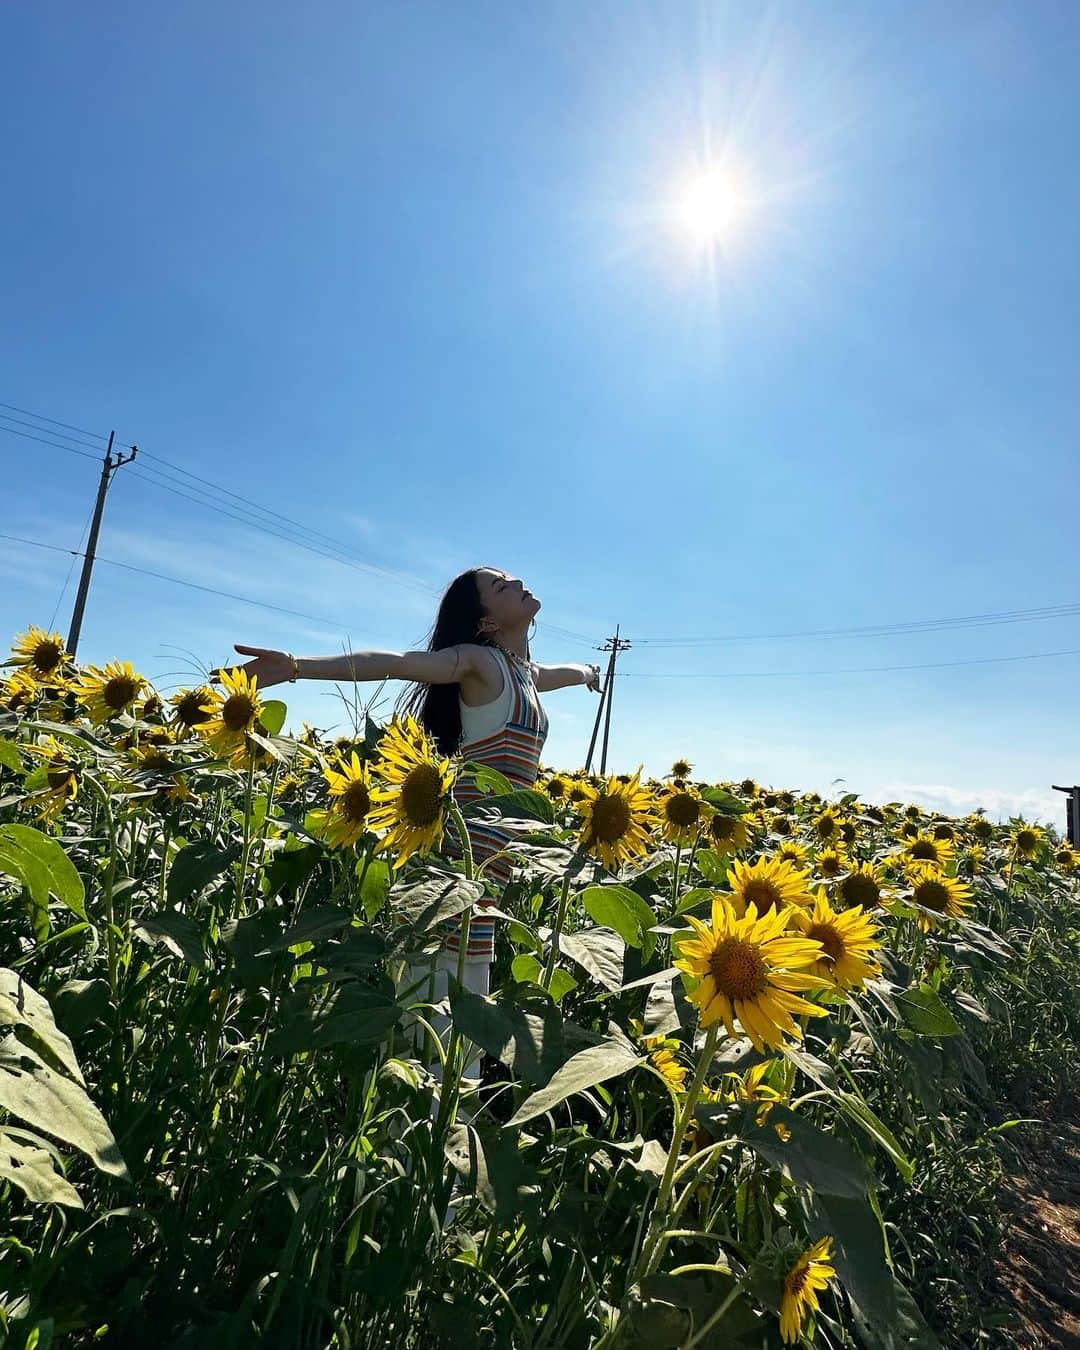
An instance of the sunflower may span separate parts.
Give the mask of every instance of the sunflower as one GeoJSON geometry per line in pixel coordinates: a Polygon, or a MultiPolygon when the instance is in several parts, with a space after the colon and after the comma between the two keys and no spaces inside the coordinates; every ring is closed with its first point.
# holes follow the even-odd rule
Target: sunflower
{"type": "Polygon", "coordinates": [[[40,694],[40,686],[26,670],[19,668],[14,670],[0,686],[0,704],[5,710],[13,712],[30,705],[40,694]]]}
{"type": "Polygon", "coordinates": [[[737,914],[742,915],[752,904],[760,916],[783,909],[790,905],[809,906],[814,899],[809,889],[809,873],[798,869],[791,863],[775,857],[748,864],[737,859],[727,873],[727,880],[731,888],[731,895],[726,897],[737,914]]]}
{"type": "Polygon", "coordinates": [[[832,1237],[823,1237],[802,1254],[784,1277],[780,1308],[780,1327],[782,1339],[787,1345],[798,1341],[805,1318],[818,1308],[818,1293],[826,1288],[835,1275],[831,1260],[832,1237]]]}
{"type": "Polygon", "coordinates": [[[738,783],[738,791],[744,796],[752,798],[758,794],[758,786],[752,778],[747,778],[738,783]]]}
{"type": "Polygon", "coordinates": [[[678,1061],[677,1054],[681,1044],[677,1039],[661,1036],[642,1037],[641,1044],[648,1053],[649,1062],[669,1086],[677,1092],[683,1092],[685,1088],[685,1080],[688,1072],[687,1068],[678,1061]]]}
{"type": "Polygon", "coordinates": [[[141,693],[146,684],[145,678],[136,673],[129,662],[114,661],[107,664],[103,670],[89,665],[79,678],[77,689],[77,697],[93,723],[98,725],[129,709],[141,693]]]}
{"type": "Polygon", "coordinates": [[[362,763],[354,750],[348,762],[341,758],[335,767],[328,767],[324,772],[331,804],[329,810],[311,812],[313,831],[333,848],[354,844],[367,829],[367,820],[373,804],[368,765],[362,763]]]}
{"type": "Polygon", "coordinates": [[[1029,859],[1034,856],[1043,838],[1043,830],[1038,826],[1033,824],[1029,825],[1021,822],[1011,836],[1011,843],[1017,855],[1029,859]]]}
{"type": "Polygon", "coordinates": [[[386,828],[388,832],[377,850],[396,853],[393,868],[399,869],[414,852],[425,857],[442,839],[447,802],[450,798],[456,775],[449,758],[441,757],[431,735],[407,713],[402,720],[394,719],[380,739],[374,773],[383,785],[371,789],[372,808],[367,827],[375,833],[386,828]]]}
{"type": "Polygon", "coordinates": [[[59,632],[50,634],[32,624],[27,631],[17,637],[12,648],[12,663],[23,668],[35,678],[39,680],[59,673],[68,658],[59,632]]]}
{"type": "Polygon", "coordinates": [[[1066,843],[1062,843],[1055,850],[1053,857],[1056,864],[1064,870],[1073,870],[1080,862],[1080,858],[1074,850],[1066,843]]]}
{"type": "Polygon", "coordinates": [[[549,797],[555,802],[560,802],[567,796],[570,786],[566,778],[556,773],[551,775],[544,786],[549,797]]]}
{"type": "Polygon", "coordinates": [[[884,903],[884,878],[872,862],[861,862],[851,866],[849,873],[839,882],[839,892],[846,906],[852,907],[859,906],[866,910],[884,903]]]}
{"type": "Polygon", "coordinates": [[[226,669],[220,673],[221,689],[209,689],[207,699],[202,708],[202,717],[196,728],[215,754],[222,757],[228,757],[245,748],[247,733],[254,729],[262,711],[262,704],[257,691],[257,677],[249,676],[241,666],[232,670],[226,669]]]}
{"type": "Polygon", "coordinates": [[[662,835],[671,842],[685,846],[693,845],[701,826],[708,817],[708,809],[704,801],[697,792],[684,786],[673,785],[670,789],[661,792],[659,799],[659,811],[663,826],[662,835]]]}
{"type": "Polygon", "coordinates": [[[898,832],[899,836],[904,839],[915,839],[920,833],[920,827],[916,822],[909,820],[905,820],[901,825],[898,832]]]}
{"type": "Polygon", "coordinates": [[[774,833],[782,837],[788,837],[792,832],[792,823],[789,817],[783,814],[778,814],[771,821],[763,820],[763,824],[774,833]]]}
{"type": "Polygon", "coordinates": [[[969,847],[967,854],[962,860],[962,864],[967,872],[973,874],[984,869],[986,862],[986,850],[981,844],[974,844],[969,847]]]}
{"type": "Polygon", "coordinates": [[[204,685],[191,689],[183,690],[169,699],[169,706],[172,710],[169,717],[171,725],[178,730],[191,731],[205,721],[206,717],[204,709],[213,699],[214,691],[204,685]]]}
{"type": "Polygon", "coordinates": [[[740,852],[745,849],[749,841],[749,830],[742,815],[727,815],[716,811],[710,818],[707,829],[708,838],[711,850],[720,855],[740,852]]]}
{"type": "Polygon", "coordinates": [[[841,824],[841,818],[832,806],[826,808],[814,819],[814,829],[820,839],[826,841],[834,839],[838,834],[841,824]]]}
{"type": "MultiPolygon", "coordinates": [[[[961,918],[972,905],[972,892],[966,884],[948,876],[929,862],[912,865],[909,871],[909,881],[912,901],[922,909],[945,918],[961,918]]],[[[921,912],[918,917],[919,928],[929,931],[938,925],[939,920],[921,912]]]]}
{"type": "Polygon", "coordinates": [[[701,1025],[707,1027],[721,1020],[730,1035],[736,1036],[735,1018],[760,1053],[766,1044],[780,1048],[786,1034],[800,1040],[803,1030],[790,1014],[821,1016],[827,1013],[793,991],[822,988],[822,978],[799,970],[815,963],[822,953],[821,943],[785,933],[792,911],[786,907],[759,917],[752,903],[741,919],[723,895],[713,899],[710,925],[686,914],[697,937],[682,938],[674,963],[685,975],[699,981],[687,998],[698,1006],[701,1025]]]}
{"type": "Polygon", "coordinates": [[[954,841],[956,837],[956,832],[953,826],[945,821],[935,823],[933,830],[933,835],[935,839],[947,841],[954,841]]]}
{"type": "Polygon", "coordinates": [[[849,864],[845,855],[839,848],[830,848],[819,851],[814,859],[814,866],[819,874],[829,880],[833,880],[839,876],[848,868],[849,864]]]}
{"type": "Polygon", "coordinates": [[[950,841],[939,839],[928,833],[920,832],[908,840],[903,851],[906,859],[916,862],[930,863],[939,868],[944,868],[953,858],[955,850],[950,841]]]}
{"type": "Polygon", "coordinates": [[[578,846],[599,859],[610,871],[616,871],[623,862],[645,853],[649,845],[649,831],[656,823],[656,796],[639,783],[640,767],[626,783],[612,777],[599,787],[588,786],[584,799],[578,803],[578,809],[585,818],[578,846]]]}
{"type": "Polygon", "coordinates": [[[673,764],[670,771],[670,776],[677,779],[684,780],[688,778],[693,766],[690,762],[684,759],[677,759],[673,764]]]}
{"type": "Polygon", "coordinates": [[[794,914],[794,923],[807,937],[820,943],[823,951],[814,968],[815,973],[844,990],[862,987],[866,980],[881,974],[881,968],[871,954],[881,947],[877,927],[860,907],[839,911],[834,911],[825,897],[817,896],[812,911],[799,911],[794,914]]]}
{"type": "Polygon", "coordinates": [[[47,822],[53,821],[67,803],[77,796],[79,784],[75,765],[66,748],[54,736],[48,736],[42,743],[24,746],[28,753],[40,756],[46,763],[46,786],[39,792],[31,794],[27,799],[39,806],[39,818],[47,822]]]}
{"type": "Polygon", "coordinates": [[[994,824],[983,816],[976,815],[968,818],[969,828],[976,838],[984,842],[989,842],[994,838],[995,832],[994,824]]]}
{"type": "Polygon", "coordinates": [[[910,821],[919,821],[922,816],[922,811],[920,807],[911,803],[905,808],[904,813],[905,817],[910,821]]]}
{"type": "MultiPolygon", "coordinates": [[[[759,1127],[764,1124],[772,1107],[787,1100],[787,1095],[770,1086],[764,1081],[777,1061],[771,1058],[751,1067],[742,1074],[732,1072],[724,1075],[730,1085],[723,1095],[724,1100],[733,1104],[758,1104],[755,1122],[759,1127]]],[[[775,1123],[774,1128],[781,1141],[786,1143],[791,1135],[790,1127],[782,1123],[775,1123]]]]}
{"type": "Polygon", "coordinates": [[[809,864],[809,856],[807,847],[793,840],[787,840],[777,850],[774,856],[778,859],[789,863],[798,868],[807,868],[809,864]]]}

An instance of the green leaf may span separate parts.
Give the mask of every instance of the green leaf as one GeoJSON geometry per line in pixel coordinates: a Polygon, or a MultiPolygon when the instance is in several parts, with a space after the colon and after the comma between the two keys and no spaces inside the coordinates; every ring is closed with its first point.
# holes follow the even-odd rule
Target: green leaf
{"type": "Polygon", "coordinates": [[[0,871],[15,877],[26,887],[36,905],[45,906],[50,892],[80,918],[86,920],[84,885],[78,873],[58,841],[31,827],[15,824],[0,825],[0,871]]]}
{"type": "MultiPolygon", "coordinates": [[[[382,859],[372,859],[369,863],[360,887],[360,900],[367,918],[372,921],[386,903],[391,887],[391,868],[389,863],[382,859]]],[[[357,864],[358,876],[363,870],[363,860],[357,864]]]]}
{"type": "Polygon", "coordinates": [[[373,988],[356,982],[335,987],[325,1002],[316,1007],[308,1002],[307,992],[298,990],[282,1007],[283,1022],[267,1040],[267,1053],[283,1056],[320,1049],[339,1043],[370,1044],[380,1042],[400,1018],[401,1008],[395,1001],[373,988]]]}
{"type": "Polygon", "coordinates": [[[625,1038],[610,1037],[597,1045],[590,1046],[574,1055],[556,1072],[545,1086],[530,1096],[507,1122],[508,1127],[518,1126],[542,1114],[572,1095],[624,1074],[643,1061],[625,1038]]]}
{"type": "Polygon", "coordinates": [[[586,887],[578,896],[585,910],[596,924],[614,929],[629,946],[642,949],[643,960],[647,961],[655,947],[656,935],[647,931],[659,921],[651,906],[638,894],[626,886],[614,884],[586,887]]]}
{"type": "Polygon", "coordinates": [[[153,946],[160,945],[173,954],[181,957],[200,970],[206,968],[202,934],[198,926],[187,915],[174,911],[163,911],[149,916],[133,925],[135,934],[153,946]]]}
{"type": "Polygon", "coordinates": [[[76,1190],[55,1168],[53,1157],[46,1149],[22,1142],[6,1130],[0,1129],[0,1179],[10,1182],[19,1188],[31,1202],[60,1204],[72,1208],[83,1208],[83,1203],[76,1190]]]}
{"type": "Polygon", "coordinates": [[[731,865],[728,860],[709,849],[699,849],[695,856],[695,861],[703,877],[708,881],[717,885],[725,884],[728,871],[731,865]]]}
{"type": "Polygon", "coordinates": [[[175,857],[167,881],[167,894],[170,905],[176,907],[197,897],[214,879],[223,874],[240,855],[239,845],[232,845],[223,850],[206,840],[199,840],[184,847],[175,857]]]}
{"type": "MultiPolygon", "coordinates": [[[[512,962],[511,971],[515,981],[540,985],[542,980],[543,966],[536,956],[529,953],[520,953],[512,962]]],[[[553,973],[549,992],[556,1003],[577,986],[577,981],[566,971],[557,967],[553,973]]]]}
{"type": "Polygon", "coordinates": [[[468,774],[472,776],[478,788],[485,793],[494,793],[502,795],[512,794],[515,790],[513,785],[509,779],[489,765],[483,764],[473,761],[467,761],[462,767],[461,774],[468,774]]]}
{"type": "Polygon", "coordinates": [[[0,1107],[36,1128],[75,1147],[91,1158],[99,1169],[110,1175],[131,1180],[112,1131],[82,1085],[55,1070],[31,1048],[9,1036],[0,1041],[0,1107]]]}
{"type": "Polygon", "coordinates": [[[581,966],[603,987],[615,993],[622,987],[625,953],[625,945],[619,935],[611,929],[597,927],[580,930],[573,934],[562,934],[560,938],[560,950],[581,966]]]}
{"type": "Polygon", "coordinates": [[[9,769],[16,773],[21,773],[22,769],[21,757],[16,744],[5,739],[0,739],[0,765],[9,769]]]}
{"type": "Polygon", "coordinates": [[[482,883],[468,880],[458,874],[437,876],[408,886],[391,888],[390,899],[394,916],[417,932],[423,932],[448,919],[455,917],[483,896],[484,890],[482,883]]]}
{"type": "Polygon", "coordinates": [[[282,700],[269,700],[263,704],[259,719],[266,736],[277,736],[281,731],[287,715],[287,706],[282,700]]]}
{"type": "Polygon", "coordinates": [[[871,1139],[881,1146],[893,1161],[906,1183],[910,1183],[914,1175],[914,1165],[889,1129],[863,1100],[854,1094],[847,1092],[840,1092],[839,1099],[842,1108],[847,1116],[868,1134],[871,1139]]]}
{"type": "Polygon", "coordinates": [[[510,791],[479,799],[466,805],[462,814],[467,818],[479,816],[485,817],[492,814],[491,808],[496,808],[495,817],[522,818],[549,824],[554,822],[554,808],[549,798],[537,791],[530,789],[514,789],[510,791]]]}
{"type": "Polygon", "coordinates": [[[842,1285],[869,1322],[888,1328],[895,1327],[897,1314],[894,1278],[887,1262],[881,1226],[865,1195],[848,1196],[819,1192],[814,1197],[814,1209],[817,1216],[816,1236],[833,1236],[833,1261],[842,1285]]]}
{"type": "Polygon", "coordinates": [[[532,1083],[545,1083],[567,1057],[564,1035],[564,1020],[553,1002],[543,995],[513,1001],[508,998],[490,999],[471,992],[451,976],[449,980],[449,997],[453,1022],[460,1032],[478,1045],[491,1056],[515,1071],[520,1078],[532,1083]]]}
{"type": "Polygon", "coordinates": [[[78,1065],[73,1047],[68,1037],[56,1026],[49,1002],[32,988],[16,971],[0,967],[0,1027],[27,1027],[48,1050],[48,1057],[77,1083],[85,1087],[85,1081],[78,1065]]]}
{"type": "Polygon", "coordinates": [[[673,916],[676,917],[710,902],[715,892],[712,888],[700,887],[693,887],[680,897],[673,916]]]}
{"type": "Polygon", "coordinates": [[[736,797],[719,787],[713,786],[701,790],[701,796],[723,814],[732,815],[744,814],[750,809],[748,805],[736,797]]]}
{"type": "Polygon", "coordinates": [[[923,984],[916,988],[896,993],[893,1000],[904,1023],[916,1034],[938,1037],[959,1035],[962,1029],[954,1016],[942,1001],[938,993],[928,985],[923,984]]]}
{"type": "MultiPolygon", "coordinates": [[[[758,1107],[752,1104],[745,1110],[737,1131],[737,1136],[770,1162],[781,1168],[796,1182],[817,1192],[840,1196],[859,1197],[880,1185],[862,1159],[842,1140],[817,1128],[796,1112],[776,1103],[759,1126],[756,1120],[758,1107]],[[785,1125],[790,1132],[788,1141],[782,1141],[775,1130],[777,1125],[785,1125]]],[[[695,1109],[695,1116],[704,1122],[727,1114],[728,1108],[722,1104],[702,1104],[695,1109]]]]}
{"type": "Polygon", "coordinates": [[[336,905],[323,905],[302,912],[296,923],[269,943],[263,950],[270,953],[286,950],[291,947],[306,942],[316,943],[334,935],[351,922],[353,917],[352,911],[336,905]]]}

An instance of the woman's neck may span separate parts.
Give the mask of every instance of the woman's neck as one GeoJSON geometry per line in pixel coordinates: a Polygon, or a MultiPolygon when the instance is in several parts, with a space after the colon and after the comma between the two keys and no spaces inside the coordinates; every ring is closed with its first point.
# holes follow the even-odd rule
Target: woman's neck
{"type": "Polygon", "coordinates": [[[527,629],[519,630],[504,630],[493,634],[493,641],[499,646],[525,660],[529,660],[527,629]]]}

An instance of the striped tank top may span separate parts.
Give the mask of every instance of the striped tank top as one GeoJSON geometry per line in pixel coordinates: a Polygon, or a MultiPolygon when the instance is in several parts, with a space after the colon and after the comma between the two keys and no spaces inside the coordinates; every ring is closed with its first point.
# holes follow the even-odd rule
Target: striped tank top
{"type": "MultiPolygon", "coordinates": [[[[487,764],[505,776],[517,788],[531,788],[536,781],[540,757],[548,731],[548,718],[539,699],[532,675],[498,647],[490,648],[503,666],[505,686],[511,692],[506,723],[480,738],[463,741],[458,750],[463,760],[487,764]]],[[[465,818],[475,867],[511,843],[512,836],[489,823],[465,818]]],[[[492,958],[494,946],[494,920],[482,917],[482,906],[495,903],[493,896],[479,902],[471,920],[467,955],[492,958]]],[[[480,879],[489,878],[501,889],[511,877],[513,865],[509,858],[500,858],[485,868],[480,879]]],[[[471,779],[455,783],[454,796],[460,809],[486,796],[471,779]]],[[[452,822],[448,822],[443,852],[450,858],[462,857],[452,822]]],[[[445,946],[451,951],[459,951],[459,925],[453,922],[446,927],[445,946]]]]}

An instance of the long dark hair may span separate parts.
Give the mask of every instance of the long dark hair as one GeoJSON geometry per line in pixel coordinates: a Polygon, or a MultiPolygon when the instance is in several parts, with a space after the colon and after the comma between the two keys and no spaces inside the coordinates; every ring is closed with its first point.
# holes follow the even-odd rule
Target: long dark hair
{"type": "MultiPolygon", "coordinates": [[[[485,614],[477,584],[478,566],[463,572],[453,579],[444,592],[426,649],[434,651],[464,643],[497,646],[489,634],[479,632],[479,625],[485,614]]],[[[462,737],[462,727],[459,702],[460,683],[438,684],[413,683],[400,695],[395,704],[395,712],[411,714],[432,736],[440,753],[449,756],[457,752],[462,737]]]]}

